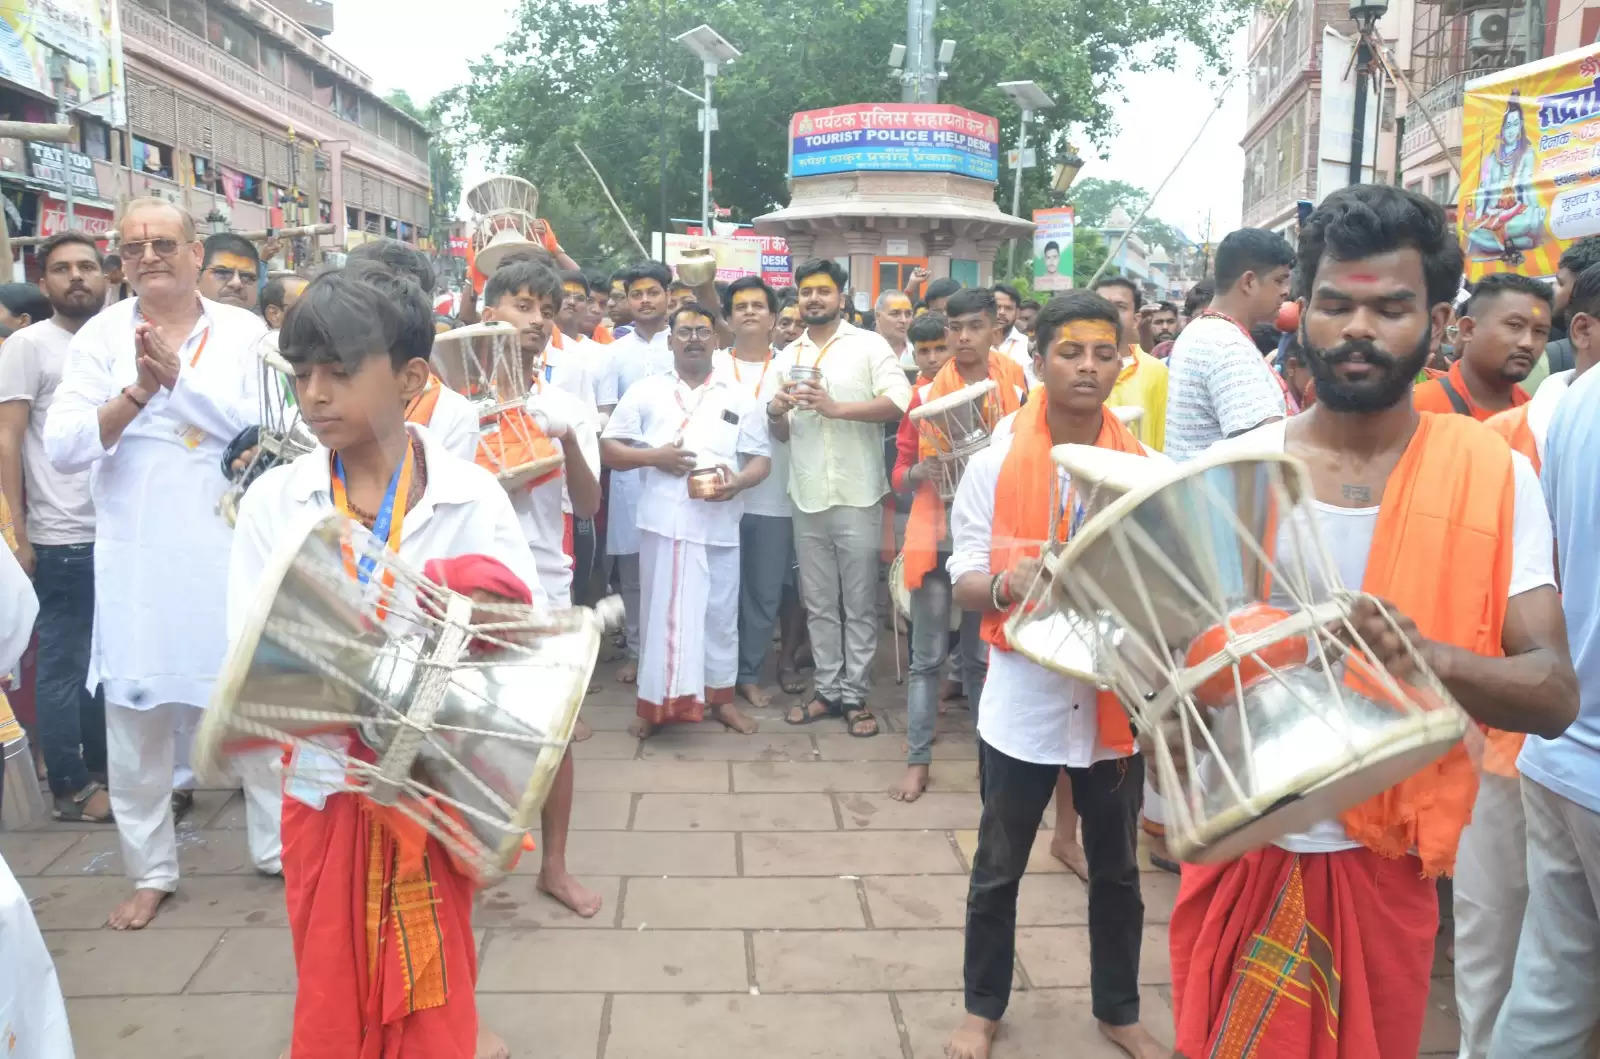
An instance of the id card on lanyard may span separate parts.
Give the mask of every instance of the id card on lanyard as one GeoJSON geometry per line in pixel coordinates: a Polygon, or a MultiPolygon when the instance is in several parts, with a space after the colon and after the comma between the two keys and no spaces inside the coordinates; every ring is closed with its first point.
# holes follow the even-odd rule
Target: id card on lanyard
{"type": "MultiPolygon", "coordinates": [[[[372,536],[383,541],[390,552],[398,552],[405,512],[405,504],[415,472],[414,446],[408,437],[404,458],[392,474],[371,530],[372,536]]],[[[369,554],[357,558],[349,539],[340,542],[346,573],[363,586],[367,585],[376,568],[377,558],[369,554]]],[[[342,459],[336,453],[331,455],[331,490],[336,509],[347,518],[356,519],[349,503],[342,459]]],[[[384,599],[394,585],[393,570],[385,569],[377,609],[377,618],[381,623],[387,615],[384,599]]]]}

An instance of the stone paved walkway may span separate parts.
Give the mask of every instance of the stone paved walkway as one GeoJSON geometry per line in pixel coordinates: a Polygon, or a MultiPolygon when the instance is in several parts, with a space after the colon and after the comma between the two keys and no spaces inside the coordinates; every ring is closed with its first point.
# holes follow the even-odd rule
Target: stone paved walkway
{"type": "MultiPolygon", "coordinates": [[[[958,709],[942,720],[930,794],[908,807],[884,794],[901,771],[904,690],[882,677],[875,701],[890,730],[874,739],[852,739],[837,721],[790,729],[775,709],[759,711],[762,731],[746,739],[710,725],[667,732],[642,747],[625,733],[632,700],[604,668],[584,715],[598,731],[576,749],[578,791],[569,860],[576,873],[605,897],[599,917],[582,921],[534,891],[535,857],[482,898],[475,918],[480,938],[479,1010],[521,1059],[630,1059],[721,1056],[935,1059],[960,1012],[963,902],[978,816],[975,757],[967,711],[958,709]]],[[[246,857],[240,796],[202,791],[181,835],[183,887],[150,930],[120,935],[99,927],[125,888],[113,830],[75,826],[0,836],[0,849],[29,894],[63,980],[80,1059],[274,1059],[286,1043],[295,983],[280,882],[255,876],[246,857]]],[[[1048,856],[1043,832],[1021,892],[1016,988],[995,1059],[1117,1056],[1096,1034],[1089,1004],[1085,889],[1048,856]]],[[[1171,1020],[1166,928],[1177,885],[1173,876],[1147,870],[1142,877],[1147,916],[1141,974],[1146,1024],[1169,1042],[1171,1020]]],[[[1448,964],[1438,963],[1423,1053],[1453,1054],[1457,1037],[1448,964]]]]}

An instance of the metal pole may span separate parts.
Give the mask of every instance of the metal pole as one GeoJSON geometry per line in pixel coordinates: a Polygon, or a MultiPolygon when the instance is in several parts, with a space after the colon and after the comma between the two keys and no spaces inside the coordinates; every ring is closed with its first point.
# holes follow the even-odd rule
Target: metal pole
{"type": "Polygon", "coordinates": [[[902,72],[902,102],[919,103],[922,84],[921,74],[922,34],[922,0],[907,0],[907,24],[906,31],[907,61],[902,72]]]}
{"type": "Polygon", "coordinates": [[[594,175],[608,201],[623,224],[634,244],[644,258],[648,258],[649,254],[610,191],[604,180],[580,144],[574,144],[575,149],[594,175]]]}
{"type": "Polygon", "coordinates": [[[660,0],[658,7],[658,25],[660,36],[660,84],[658,88],[659,230],[661,234],[661,260],[665,264],[666,254],[666,237],[670,221],[667,187],[667,140],[665,103],[667,86],[666,65],[669,44],[666,29],[666,0],[660,0]]]}
{"type": "Polygon", "coordinates": [[[1348,181],[1350,185],[1360,184],[1363,179],[1364,157],[1364,139],[1368,84],[1368,68],[1372,61],[1372,53],[1367,42],[1370,27],[1364,25],[1359,27],[1355,67],[1356,78],[1353,123],[1351,135],[1351,153],[1349,162],[1348,181]]]}
{"type": "Polygon", "coordinates": [[[702,111],[703,137],[703,159],[701,180],[702,188],[702,229],[705,236],[712,235],[710,195],[711,171],[710,165],[712,129],[714,112],[713,107],[713,83],[716,72],[716,64],[706,63],[704,67],[704,105],[702,111]]]}
{"type": "Polygon", "coordinates": [[[937,103],[939,83],[936,58],[937,50],[934,32],[934,26],[939,0],[922,0],[921,5],[922,26],[920,39],[921,63],[921,102],[932,104],[937,103]]]}
{"type": "MultiPolygon", "coordinates": [[[[1021,185],[1027,144],[1026,139],[1027,128],[1033,116],[1032,110],[1024,108],[1021,113],[1021,124],[1019,130],[1018,155],[1011,212],[1013,216],[1018,216],[1020,209],[1021,185]]],[[[1008,279],[1014,277],[1014,261],[1017,237],[1013,236],[1008,242],[1008,262],[1007,273],[1008,279]]]]}

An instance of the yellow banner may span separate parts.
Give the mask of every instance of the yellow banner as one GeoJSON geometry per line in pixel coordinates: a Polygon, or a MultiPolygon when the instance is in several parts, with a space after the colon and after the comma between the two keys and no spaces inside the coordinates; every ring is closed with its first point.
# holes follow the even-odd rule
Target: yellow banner
{"type": "Polygon", "coordinates": [[[1554,276],[1561,253],[1576,239],[1600,233],[1600,48],[1597,44],[1471,81],[1465,87],[1459,214],[1467,260],[1465,272],[1470,283],[1490,273],[1513,271],[1535,276],[1554,276]]]}

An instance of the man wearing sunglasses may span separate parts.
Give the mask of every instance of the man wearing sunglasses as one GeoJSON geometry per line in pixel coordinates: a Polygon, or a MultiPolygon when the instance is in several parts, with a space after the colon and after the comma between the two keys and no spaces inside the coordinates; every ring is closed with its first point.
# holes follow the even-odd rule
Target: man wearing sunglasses
{"type": "MultiPolygon", "coordinates": [[[[179,881],[173,790],[186,784],[188,744],[219,671],[226,648],[225,594],[232,533],[215,509],[227,482],[217,468],[230,440],[259,419],[256,345],[266,326],[253,312],[200,295],[203,251],[190,214],[162,199],[138,198],[125,205],[117,228],[124,268],[138,296],[113,304],[86,322],[71,340],[63,376],[45,422],[45,451],[58,472],[93,470],[89,491],[96,515],[94,562],[96,596],[88,686],[104,688],[109,792],[132,894],[112,911],[108,924],[117,930],[147,926],[179,881]]],[[[244,780],[251,861],[263,873],[282,871],[278,821],[282,792],[264,761],[244,780]]]]}
{"type": "Polygon", "coordinates": [[[209,236],[203,244],[203,260],[199,282],[200,293],[206,298],[256,312],[262,267],[256,247],[247,239],[233,233],[220,233],[209,236]]]}

